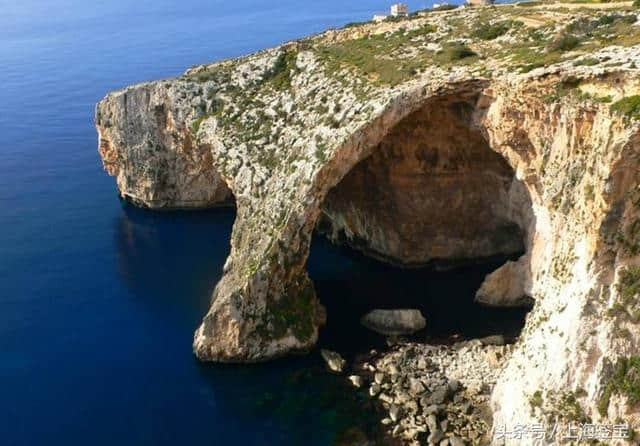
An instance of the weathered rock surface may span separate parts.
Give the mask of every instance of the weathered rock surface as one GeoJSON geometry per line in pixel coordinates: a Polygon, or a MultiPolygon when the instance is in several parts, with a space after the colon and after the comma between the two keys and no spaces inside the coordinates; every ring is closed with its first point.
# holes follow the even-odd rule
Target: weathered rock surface
{"type": "Polygon", "coordinates": [[[376,309],[364,315],[361,319],[361,324],[369,329],[381,334],[388,336],[395,336],[411,334],[424,329],[426,325],[426,321],[419,310],[413,309],[404,309],[386,310],[376,309]]]}
{"type": "MultiPolygon", "coordinates": [[[[325,232],[383,260],[410,266],[436,260],[453,261],[524,250],[517,264],[504,267],[488,277],[479,298],[502,305],[529,295],[536,304],[490,395],[494,424],[508,425],[540,423],[541,409],[531,410],[531,396],[542,394],[544,412],[565,420],[571,418],[551,395],[569,392],[586,420],[607,424],[620,418],[638,426],[640,416],[634,402],[614,380],[616,370],[633,375],[640,345],[638,319],[640,187],[640,124],[632,103],[640,94],[640,40],[635,11],[624,3],[612,17],[596,9],[503,6],[420,15],[403,21],[336,30],[241,58],[193,68],[177,79],[141,84],[108,95],[96,108],[100,153],[107,171],[115,177],[121,194],[135,203],[155,208],[207,207],[235,199],[237,214],[224,273],[213,294],[211,307],[194,336],[194,351],[201,360],[256,362],[314,347],[325,314],[305,269],[312,232],[322,214],[325,232]],[[508,21],[506,33],[493,40],[474,39],[473,26],[508,21]],[[582,39],[575,49],[556,48],[560,35],[573,32],[582,39]],[[459,46],[464,41],[479,57],[459,46]]],[[[532,444],[531,438],[506,441],[509,445],[532,444]]],[[[394,398],[381,387],[379,399],[394,398]]]]}

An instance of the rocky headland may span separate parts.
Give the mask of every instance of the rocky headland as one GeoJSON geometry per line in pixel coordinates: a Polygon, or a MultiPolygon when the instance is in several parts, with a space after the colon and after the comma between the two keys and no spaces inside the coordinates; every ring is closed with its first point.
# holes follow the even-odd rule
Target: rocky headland
{"type": "MultiPolygon", "coordinates": [[[[191,68],[180,77],[136,85],[107,95],[95,109],[100,151],[106,171],[115,177],[121,196],[137,205],[160,210],[210,207],[235,203],[237,214],[223,276],[215,288],[210,307],[194,337],[194,352],[202,361],[255,362],[312,349],[327,317],[305,268],[312,232],[316,229],[337,243],[346,243],[370,256],[403,267],[449,267],[498,255],[518,257],[488,275],[477,295],[479,301],[496,307],[534,304],[520,337],[512,347],[471,345],[451,347],[401,344],[371,360],[360,379],[388,409],[390,432],[397,438],[422,444],[541,444],[531,436],[498,438],[488,433],[497,426],[533,425],[546,421],[640,426],[640,8],[631,2],[596,4],[535,3],[421,12],[402,20],[355,24],[238,58],[191,68]]],[[[603,442],[624,444],[628,440],[614,439],[603,442]]]]}

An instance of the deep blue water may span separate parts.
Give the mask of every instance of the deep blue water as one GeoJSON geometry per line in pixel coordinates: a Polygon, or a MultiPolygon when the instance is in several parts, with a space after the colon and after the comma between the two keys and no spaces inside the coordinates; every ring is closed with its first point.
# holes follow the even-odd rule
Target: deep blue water
{"type": "MultiPolygon", "coordinates": [[[[343,430],[353,425],[369,428],[370,418],[361,409],[363,397],[346,389],[342,378],[326,374],[316,354],[254,366],[220,366],[197,363],[191,352],[192,333],[205,313],[210,295],[225,260],[234,213],[228,209],[190,213],[156,214],[122,205],[117,198],[113,180],[103,172],[97,152],[93,116],[94,104],[109,91],[140,81],[173,76],[192,65],[241,54],[330,27],[368,18],[374,12],[386,9],[387,1],[304,1],[125,0],[0,0],[0,445],[176,445],[331,445],[343,430]]],[[[315,241],[309,268],[330,310],[345,295],[357,301],[356,285],[376,269],[356,256],[334,249],[324,240],[315,241]]],[[[349,320],[333,319],[323,336],[323,344],[356,351],[359,345],[341,345],[344,333],[363,305],[358,301],[349,320]]],[[[423,288],[433,295],[446,284],[413,276],[411,283],[428,282],[423,288]]],[[[409,2],[411,8],[427,6],[422,2],[409,2]]]]}

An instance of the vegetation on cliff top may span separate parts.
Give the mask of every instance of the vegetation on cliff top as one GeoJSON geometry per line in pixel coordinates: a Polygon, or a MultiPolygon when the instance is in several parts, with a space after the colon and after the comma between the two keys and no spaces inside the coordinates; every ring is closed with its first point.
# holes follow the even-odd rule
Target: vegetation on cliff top
{"type": "Polygon", "coordinates": [[[450,67],[454,65],[476,63],[487,67],[493,59],[495,67],[519,67],[524,72],[575,57],[574,50],[587,53],[609,45],[634,45],[640,43],[640,27],[633,26],[637,19],[637,14],[630,14],[623,7],[617,12],[592,10],[564,10],[558,7],[556,15],[547,15],[548,11],[532,8],[523,9],[512,5],[504,5],[497,8],[482,8],[476,11],[454,11],[431,19],[429,14],[422,14],[417,17],[429,21],[415,25],[416,16],[405,19],[407,28],[398,25],[397,29],[378,34],[373,33],[353,39],[344,39],[319,46],[319,52],[329,64],[329,72],[340,72],[340,68],[346,66],[356,67],[365,78],[379,84],[396,85],[412,78],[429,66],[450,67]],[[453,44],[464,45],[468,50],[463,57],[456,57],[456,53],[446,49],[453,44]]]}
{"type": "MultiPolygon", "coordinates": [[[[234,135],[234,144],[248,144],[262,166],[272,169],[282,165],[284,160],[276,149],[284,128],[293,126],[302,131],[309,126],[299,116],[313,116],[320,125],[335,130],[345,126],[345,117],[354,115],[344,111],[344,97],[350,97],[347,103],[364,116],[371,112],[370,106],[357,108],[389,87],[395,87],[423,75],[446,76],[448,71],[466,67],[470,75],[492,77],[519,69],[523,72],[562,61],[575,60],[574,65],[591,66],[606,62],[606,57],[592,57],[594,51],[607,45],[640,43],[640,27],[634,25],[637,15],[624,8],[614,11],[523,8],[511,4],[493,8],[469,8],[437,13],[420,12],[403,19],[377,24],[370,23],[354,24],[347,28],[303,39],[245,58],[231,60],[199,68],[183,77],[192,84],[201,84],[206,93],[193,113],[190,129],[196,135],[205,120],[215,116],[220,129],[234,135]],[[321,89],[309,88],[310,79],[321,84],[321,89]],[[322,72],[327,78],[317,77],[322,72]]],[[[614,104],[613,109],[633,118],[639,113],[633,98],[614,104]]],[[[316,134],[315,158],[323,164],[328,154],[327,143],[316,134]]],[[[578,90],[564,83],[544,99],[551,102],[578,90]]]]}
{"type": "Polygon", "coordinates": [[[401,30],[389,35],[383,34],[371,35],[356,39],[329,44],[321,44],[316,49],[316,53],[325,64],[330,75],[339,72],[345,67],[355,68],[358,74],[373,81],[374,83],[396,85],[416,75],[420,69],[429,64],[428,58],[434,52],[423,50],[406,58],[407,42],[413,40],[422,40],[425,35],[435,31],[436,27],[432,25],[426,25],[412,31],[401,30]]]}

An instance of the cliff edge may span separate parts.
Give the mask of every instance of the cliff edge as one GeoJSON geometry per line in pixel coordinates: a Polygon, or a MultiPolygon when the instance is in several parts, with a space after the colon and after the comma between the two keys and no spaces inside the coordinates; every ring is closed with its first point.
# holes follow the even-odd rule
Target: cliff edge
{"type": "MultiPolygon", "coordinates": [[[[138,205],[159,209],[211,207],[234,201],[238,209],[223,277],[215,288],[210,309],[194,336],[194,350],[199,359],[226,362],[260,361],[313,347],[325,315],[305,268],[313,228],[381,260],[404,266],[457,262],[500,254],[522,254],[486,278],[480,300],[495,305],[518,305],[523,299],[536,301],[521,336],[498,377],[492,396],[494,425],[536,424],[541,417],[609,423],[622,419],[636,426],[640,423],[640,74],[640,11],[629,2],[595,7],[534,2],[530,4],[419,13],[398,21],[356,24],[243,57],[192,68],[178,78],[136,85],[107,95],[95,109],[100,151],[106,171],[115,177],[121,195],[138,205]]],[[[506,444],[527,444],[522,438],[506,444]]]]}

